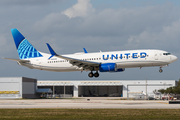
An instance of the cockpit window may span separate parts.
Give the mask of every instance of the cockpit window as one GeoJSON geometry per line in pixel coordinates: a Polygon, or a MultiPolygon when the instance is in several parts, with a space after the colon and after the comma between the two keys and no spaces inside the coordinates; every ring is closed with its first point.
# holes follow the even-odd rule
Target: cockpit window
{"type": "Polygon", "coordinates": [[[171,53],[163,53],[163,55],[171,55],[171,53]]]}

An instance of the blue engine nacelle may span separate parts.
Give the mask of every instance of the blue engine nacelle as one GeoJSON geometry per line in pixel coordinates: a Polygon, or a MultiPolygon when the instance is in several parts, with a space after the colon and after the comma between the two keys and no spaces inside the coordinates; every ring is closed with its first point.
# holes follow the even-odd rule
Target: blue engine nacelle
{"type": "Polygon", "coordinates": [[[117,69],[117,67],[116,63],[103,63],[105,64],[101,64],[99,67],[99,71],[102,72],[121,72],[125,70],[126,69],[121,68],[117,69]]]}

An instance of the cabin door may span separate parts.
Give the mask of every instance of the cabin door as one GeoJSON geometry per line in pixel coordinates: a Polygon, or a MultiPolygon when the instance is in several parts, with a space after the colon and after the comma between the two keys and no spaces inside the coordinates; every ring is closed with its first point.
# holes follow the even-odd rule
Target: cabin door
{"type": "Polygon", "coordinates": [[[155,60],[158,60],[158,52],[155,52],[154,55],[155,60]]]}

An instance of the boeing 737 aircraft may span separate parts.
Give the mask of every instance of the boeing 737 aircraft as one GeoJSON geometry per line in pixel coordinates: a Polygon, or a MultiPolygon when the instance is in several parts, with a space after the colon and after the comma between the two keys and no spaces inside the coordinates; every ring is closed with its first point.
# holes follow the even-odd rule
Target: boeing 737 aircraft
{"type": "Polygon", "coordinates": [[[20,59],[18,59],[4,58],[10,60],[17,61],[18,64],[24,66],[28,67],[32,69],[37,69],[42,70],[60,72],[81,71],[89,71],[91,72],[87,75],[90,77],[99,77],[99,75],[98,71],[103,72],[122,72],[126,69],[124,68],[129,68],[140,67],[138,68],[147,67],[158,66],[160,67],[159,71],[161,74],[162,70],[163,72],[162,67],[167,66],[171,63],[177,60],[177,57],[168,52],[161,50],[149,50],[145,49],[141,50],[116,51],[108,52],[104,52],[88,53],[84,47],[84,53],[79,53],[64,55],[60,55],[56,53],[48,43],[47,44],[50,54],[44,53],[36,50],[20,32],[16,29],[11,29],[12,34],[17,50],[20,59]],[[95,71],[94,73],[92,72],[95,71]]]}

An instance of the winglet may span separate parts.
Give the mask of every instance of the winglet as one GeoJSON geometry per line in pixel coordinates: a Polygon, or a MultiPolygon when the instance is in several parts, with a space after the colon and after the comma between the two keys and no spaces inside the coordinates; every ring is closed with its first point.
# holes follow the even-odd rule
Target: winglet
{"type": "Polygon", "coordinates": [[[48,43],[46,43],[51,54],[51,55],[48,59],[52,58],[53,56],[57,56],[57,54],[56,53],[48,43]]]}
{"type": "Polygon", "coordinates": [[[88,53],[86,49],[84,48],[83,47],[84,53],[88,53]]]}
{"type": "Polygon", "coordinates": [[[51,54],[53,55],[57,55],[50,45],[47,43],[46,43],[51,54]]]}

